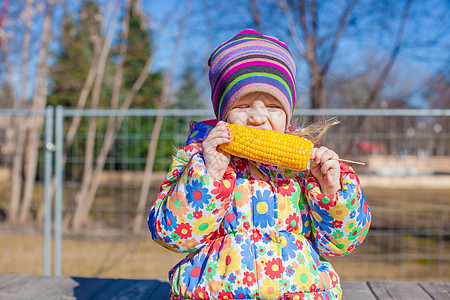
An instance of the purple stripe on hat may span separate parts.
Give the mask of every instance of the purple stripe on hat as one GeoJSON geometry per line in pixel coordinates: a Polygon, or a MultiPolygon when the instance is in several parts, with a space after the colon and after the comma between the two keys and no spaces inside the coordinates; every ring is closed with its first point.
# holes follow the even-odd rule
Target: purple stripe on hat
{"type": "Polygon", "coordinates": [[[228,52],[222,51],[221,55],[216,55],[211,63],[211,73],[216,74],[217,69],[223,66],[228,64],[231,60],[244,55],[248,55],[255,54],[259,52],[268,55],[272,55],[286,62],[293,69],[295,69],[293,60],[288,52],[283,49],[277,48],[277,45],[273,45],[273,47],[269,47],[267,44],[262,46],[260,41],[248,41],[234,46],[228,52]]]}
{"type": "MultiPolygon", "coordinates": [[[[213,97],[214,102],[216,102],[217,98],[220,88],[229,76],[230,72],[232,74],[240,69],[245,68],[251,67],[257,65],[262,66],[266,66],[272,68],[277,69],[286,75],[290,82],[291,86],[294,86],[295,84],[291,76],[290,72],[287,72],[285,67],[278,63],[274,61],[264,60],[259,60],[249,59],[251,60],[244,61],[232,68],[226,71],[219,80],[220,81],[216,84],[216,88],[214,92],[213,97]]],[[[294,94],[295,96],[295,91],[294,94]]]]}

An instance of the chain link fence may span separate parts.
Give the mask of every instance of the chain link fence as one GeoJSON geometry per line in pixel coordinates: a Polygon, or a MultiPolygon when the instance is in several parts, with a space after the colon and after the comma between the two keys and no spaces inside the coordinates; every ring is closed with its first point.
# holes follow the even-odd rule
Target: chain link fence
{"type": "MultiPolygon", "coordinates": [[[[36,179],[30,209],[31,215],[25,223],[11,222],[10,214],[13,185],[11,176],[18,135],[10,132],[19,123],[27,124],[32,112],[0,111],[1,171],[0,227],[2,250],[0,269],[4,273],[51,274],[56,275],[167,279],[168,270],[186,255],[170,252],[153,242],[146,228],[145,219],[169,166],[173,152],[184,145],[189,121],[213,118],[209,110],[126,110],[68,110],[57,108],[55,122],[55,134],[42,130],[36,179]],[[162,122],[157,145],[154,152],[151,144],[158,122],[162,122]],[[54,170],[50,179],[45,170],[54,170]],[[145,198],[145,205],[140,204],[143,194],[145,198]],[[148,172],[148,164],[152,164],[152,172],[148,172]]],[[[450,280],[449,206],[450,190],[449,134],[450,110],[300,110],[295,112],[293,120],[301,124],[305,121],[335,117],[341,122],[329,131],[323,143],[334,150],[343,158],[365,162],[366,166],[352,165],[359,176],[373,216],[372,226],[366,241],[350,256],[331,260],[343,280],[450,280]]],[[[51,118],[45,121],[45,128],[53,127],[51,118]]],[[[45,112],[37,114],[44,118],[45,112]]]]}

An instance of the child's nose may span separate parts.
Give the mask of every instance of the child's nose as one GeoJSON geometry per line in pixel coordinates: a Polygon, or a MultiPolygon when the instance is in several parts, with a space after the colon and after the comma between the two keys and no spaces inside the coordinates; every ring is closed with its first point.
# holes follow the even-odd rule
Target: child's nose
{"type": "Polygon", "coordinates": [[[249,118],[249,123],[252,125],[256,125],[265,123],[267,121],[268,117],[267,109],[266,109],[263,107],[256,107],[251,110],[249,118]]]}

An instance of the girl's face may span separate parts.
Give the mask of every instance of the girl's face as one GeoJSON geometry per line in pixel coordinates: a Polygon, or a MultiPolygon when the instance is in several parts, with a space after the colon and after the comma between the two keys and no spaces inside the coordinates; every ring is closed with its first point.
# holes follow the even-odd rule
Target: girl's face
{"type": "Polygon", "coordinates": [[[269,94],[261,92],[254,92],[256,93],[251,93],[243,97],[233,105],[226,118],[225,121],[229,123],[246,126],[250,126],[262,129],[268,129],[283,133],[285,132],[287,116],[281,104],[276,98],[269,94]]]}

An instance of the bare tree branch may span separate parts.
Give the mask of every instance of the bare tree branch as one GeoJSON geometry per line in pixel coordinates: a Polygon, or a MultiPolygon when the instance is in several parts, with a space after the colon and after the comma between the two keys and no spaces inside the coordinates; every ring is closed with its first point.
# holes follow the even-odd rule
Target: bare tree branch
{"type": "Polygon", "coordinates": [[[376,98],[379,93],[393,66],[397,58],[403,42],[403,36],[407,21],[408,21],[410,11],[413,0],[407,0],[404,9],[400,23],[397,33],[394,45],[391,51],[388,62],[386,64],[380,74],[369,94],[369,100],[366,104],[366,108],[370,108],[374,99],[376,98]]]}
{"type": "MultiPolygon", "coordinates": [[[[148,197],[152,175],[153,167],[160,133],[164,117],[160,115],[156,117],[155,124],[153,129],[145,167],[144,177],[137,208],[137,214],[135,218],[133,229],[134,232],[138,232],[141,230],[143,221],[144,220],[145,206],[148,197]]],[[[184,16],[181,20],[175,44],[175,50],[171,60],[171,64],[165,73],[163,83],[162,95],[159,109],[164,109],[168,103],[169,99],[169,93],[173,69],[174,68],[176,59],[185,28],[186,23],[191,7],[193,1],[189,0],[186,5],[184,16]]]]}
{"type": "Polygon", "coordinates": [[[289,30],[291,36],[297,49],[302,57],[306,58],[306,51],[305,47],[302,43],[297,32],[297,30],[289,10],[286,0],[279,0],[280,5],[282,8],[289,30]]]}
{"type": "MultiPolygon", "coordinates": [[[[47,12],[45,16],[43,27],[43,31],[41,39],[41,48],[39,52],[39,60],[37,74],[35,84],[35,91],[33,101],[33,109],[38,110],[44,110],[46,103],[46,97],[48,84],[47,80],[48,76],[48,67],[47,60],[49,49],[49,44],[51,37],[51,24],[54,6],[58,0],[51,0],[48,4],[47,12]]],[[[36,175],[39,144],[39,139],[44,117],[33,116],[32,119],[32,125],[30,130],[26,156],[27,160],[27,165],[23,201],[19,220],[22,224],[26,222],[28,217],[36,175]]]]}
{"type": "MultiPolygon", "coordinates": [[[[16,132],[14,137],[15,139],[15,152],[13,158],[12,169],[11,171],[12,187],[10,203],[10,220],[13,224],[17,222],[20,204],[22,185],[22,174],[25,144],[26,126],[26,122],[24,122],[23,117],[17,116],[14,119],[14,128],[16,132]]],[[[22,106],[26,103],[26,96],[28,77],[28,61],[29,53],[30,33],[31,19],[33,7],[32,4],[32,0],[27,0],[26,3],[24,18],[25,18],[25,27],[22,60],[22,91],[20,99],[20,102],[22,106]]]]}
{"type": "MultiPolygon", "coordinates": [[[[365,102],[365,109],[369,109],[376,103],[376,99],[381,91],[382,87],[388,76],[397,58],[401,48],[403,41],[403,36],[407,21],[408,21],[411,7],[412,4],[412,0],[406,0],[405,6],[402,15],[396,36],[395,41],[387,62],[384,66],[378,77],[372,87],[370,88],[369,93],[365,102]]],[[[348,145],[345,151],[345,155],[348,155],[351,151],[355,135],[352,135],[348,142],[348,145]]],[[[365,122],[366,118],[362,116],[359,116],[356,121],[355,128],[361,128],[365,122]]]]}
{"type": "MultiPolygon", "coordinates": [[[[77,196],[77,205],[74,216],[73,225],[74,229],[76,230],[80,229],[81,225],[85,220],[92,204],[87,201],[86,196],[92,179],[96,129],[96,117],[89,118],[88,133],[86,147],[84,168],[83,177],[81,188],[77,196]]],[[[96,79],[94,85],[91,102],[91,109],[94,109],[98,108],[105,69],[108,56],[110,51],[111,43],[120,10],[120,6],[114,11],[114,12],[110,26],[101,51],[99,61],[96,79]]]]}

